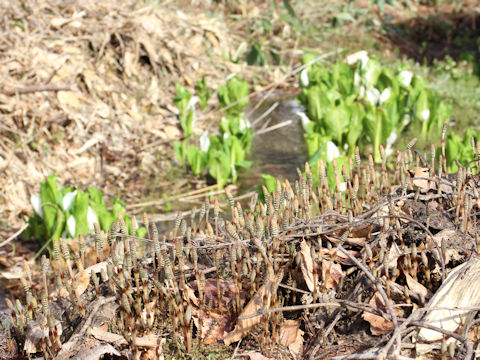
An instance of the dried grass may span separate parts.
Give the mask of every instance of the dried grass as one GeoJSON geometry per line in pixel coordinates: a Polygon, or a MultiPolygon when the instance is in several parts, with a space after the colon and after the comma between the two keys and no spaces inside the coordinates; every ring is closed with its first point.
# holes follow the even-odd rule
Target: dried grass
{"type": "MultiPolygon", "coordinates": [[[[198,78],[205,75],[210,86],[223,83],[226,76],[232,72],[243,73],[244,67],[224,60],[222,56],[234,50],[235,38],[223,22],[200,13],[187,14],[168,7],[158,7],[142,4],[135,0],[117,1],[47,1],[0,1],[0,169],[3,175],[0,179],[0,215],[8,227],[18,227],[21,214],[30,214],[29,196],[38,191],[40,181],[50,174],[58,174],[61,183],[82,186],[97,186],[110,196],[122,191],[127,199],[137,196],[144,183],[154,177],[161,176],[169,172],[173,140],[181,137],[172,101],[177,81],[191,87],[198,78]]],[[[205,127],[212,118],[208,117],[201,126],[205,127]]]]}

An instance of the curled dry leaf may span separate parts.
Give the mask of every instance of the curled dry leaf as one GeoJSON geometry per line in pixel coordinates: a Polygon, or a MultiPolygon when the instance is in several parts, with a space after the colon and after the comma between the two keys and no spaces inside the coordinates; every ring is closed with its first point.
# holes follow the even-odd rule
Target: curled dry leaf
{"type": "MultiPolygon", "coordinates": [[[[460,265],[453,269],[444,282],[431,299],[427,306],[429,308],[448,308],[452,310],[436,309],[427,312],[422,320],[426,323],[443,329],[462,334],[466,324],[469,324],[477,312],[477,310],[461,309],[467,307],[476,307],[480,306],[480,259],[476,258],[460,265]]],[[[425,328],[421,328],[416,337],[417,344],[416,348],[418,353],[425,353],[432,349],[432,343],[441,341],[444,335],[439,332],[425,328]]],[[[450,338],[447,343],[455,340],[450,338]]]]}
{"type": "Polygon", "coordinates": [[[303,352],[303,336],[304,332],[300,328],[300,320],[285,320],[281,327],[280,331],[280,335],[278,343],[288,348],[295,357],[296,358],[300,358],[303,352]]]}
{"type": "Polygon", "coordinates": [[[303,239],[300,245],[302,262],[301,260],[301,270],[307,286],[309,290],[313,292],[314,290],[313,267],[314,265],[310,250],[310,246],[306,243],[303,239]]]}
{"type": "MultiPolygon", "coordinates": [[[[257,292],[241,312],[240,317],[245,317],[256,313],[261,310],[269,308],[276,295],[278,285],[283,277],[283,272],[279,272],[281,273],[270,275],[265,283],[257,292]]],[[[254,327],[260,323],[262,315],[258,315],[253,317],[244,319],[239,319],[233,331],[227,333],[224,337],[224,342],[227,346],[234,342],[238,341],[248,334],[254,327]]]]}
{"type": "MultiPolygon", "coordinates": [[[[393,330],[394,328],[393,322],[390,321],[378,315],[367,312],[362,313],[362,318],[370,324],[370,329],[373,335],[377,336],[386,334],[393,330]]],[[[388,313],[388,311],[382,297],[377,290],[369,302],[369,305],[383,313],[388,313]]],[[[402,315],[403,312],[399,308],[394,308],[394,313],[398,316],[402,315]]]]}
{"type": "Polygon", "coordinates": [[[193,310],[193,318],[195,325],[200,331],[202,341],[206,344],[214,344],[223,340],[224,334],[232,329],[232,321],[228,311],[223,311],[231,306],[234,300],[235,295],[234,290],[234,285],[232,281],[219,279],[221,297],[221,307],[219,304],[216,279],[207,279],[203,290],[204,294],[205,302],[212,305],[212,310],[200,309],[200,300],[195,293],[198,289],[196,282],[192,282],[186,289],[187,299],[192,302],[195,306],[193,310]]]}
{"type": "Polygon", "coordinates": [[[329,274],[326,282],[325,287],[328,289],[334,289],[338,284],[340,280],[344,275],[340,264],[333,262],[333,263],[329,261],[323,261],[322,264],[322,274],[329,274]]]}
{"type": "MultiPolygon", "coordinates": [[[[346,255],[342,252],[334,248],[329,249],[325,248],[321,248],[319,251],[322,255],[324,259],[329,260],[331,259],[332,255],[334,256],[334,260],[339,263],[345,265],[353,265],[354,263],[351,259],[351,258],[346,255]]],[[[360,257],[360,253],[358,251],[352,250],[348,250],[348,251],[353,257],[358,258],[360,257]]]]}
{"type": "Polygon", "coordinates": [[[268,358],[261,354],[262,353],[256,352],[248,352],[241,355],[243,355],[248,356],[250,360],[273,360],[272,358],[268,358]]]}
{"type": "Polygon", "coordinates": [[[409,274],[405,273],[406,280],[409,290],[419,296],[423,301],[428,300],[432,297],[433,294],[424,286],[410,276],[409,274]]]}

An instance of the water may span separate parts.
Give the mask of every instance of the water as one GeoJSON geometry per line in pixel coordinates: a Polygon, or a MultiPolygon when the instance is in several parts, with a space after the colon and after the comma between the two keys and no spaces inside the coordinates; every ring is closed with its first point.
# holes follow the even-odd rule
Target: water
{"type": "MultiPolygon", "coordinates": [[[[298,178],[296,168],[303,169],[307,158],[307,151],[300,119],[296,113],[304,110],[302,106],[296,102],[293,95],[289,92],[276,92],[266,99],[259,108],[252,112],[247,111],[249,120],[251,122],[258,118],[275,103],[278,102],[278,105],[272,113],[256,125],[255,129],[257,133],[268,121],[267,128],[291,119],[291,124],[263,134],[254,135],[250,160],[253,160],[253,165],[248,169],[240,174],[238,184],[240,193],[244,193],[256,189],[257,184],[262,184],[261,174],[267,173],[279,178],[286,178],[290,181],[294,181],[298,178]]],[[[252,101],[251,109],[262,99],[258,98],[252,101]]]]}

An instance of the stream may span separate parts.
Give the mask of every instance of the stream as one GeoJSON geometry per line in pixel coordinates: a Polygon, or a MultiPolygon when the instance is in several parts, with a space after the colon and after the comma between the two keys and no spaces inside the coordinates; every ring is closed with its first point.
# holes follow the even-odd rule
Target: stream
{"type": "MultiPolygon", "coordinates": [[[[255,190],[257,185],[262,184],[261,175],[266,173],[281,178],[286,178],[293,182],[298,178],[296,168],[303,169],[308,157],[300,118],[296,113],[303,110],[302,106],[297,103],[291,92],[276,92],[271,96],[265,99],[259,107],[252,111],[247,109],[248,120],[252,123],[278,102],[278,106],[267,116],[256,124],[255,128],[256,134],[253,139],[251,158],[253,165],[240,173],[238,184],[240,194],[255,190]],[[263,133],[261,128],[268,128],[280,124],[291,119],[291,124],[263,133]]],[[[262,98],[253,99],[250,109],[254,108],[262,98]]]]}

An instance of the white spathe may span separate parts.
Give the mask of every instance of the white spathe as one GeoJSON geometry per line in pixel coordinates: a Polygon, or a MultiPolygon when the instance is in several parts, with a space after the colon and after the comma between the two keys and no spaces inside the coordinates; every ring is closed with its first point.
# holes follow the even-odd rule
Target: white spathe
{"type": "Polygon", "coordinates": [[[428,109],[426,109],[421,112],[421,117],[423,121],[427,121],[428,120],[430,115],[430,110],[428,109]]]}
{"type": "Polygon", "coordinates": [[[372,105],[376,106],[380,97],[380,91],[376,88],[369,88],[368,90],[367,88],[366,95],[367,99],[372,105]]]}
{"type": "Polygon", "coordinates": [[[70,210],[71,209],[76,198],[77,192],[79,191],[75,190],[64,195],[62,202],[63,210],[66,211],[70,210]]]}
{"type": "Polygon", "coordinates": [[[210,145],[210,141],[208,133],[208,131],[205,131],[200,137],[200,150],[203,152],[208,152],[210,145]]]}
{"type": "Polygon", "coordinates": [[[413,73],[409,71],[405,70],[404,70],[399,73],[401,83],[405,86],[409,86],[413,77],[413,73]]]}
{"type": "Polygon", "coordinates": [[[296,116],[297,114],[300,118],[302,125],[303,128],[306,133],[307,129],[307,126],[311,121],[308,117],[304,112],[298,111],[300,112],[296,112],[296,116]]]}
{"type": "Polygon", "coordinates": [[[43,210],[41,198],[39,194],[34,194],[36,195],[32,195],[30,199],[32,205],[36,213],[42,218],[43,218],[43,210]]]}
{"type": "Polygon", "coordinates": [[[385,88],[382,92],[379,98],[379,103],[380,105],[384,103],[390,98],[391,94],[390,88],[385,88]]]}
{"type": "Polygon", "coordinates": [[[72,238],[74,238],[76,234],[76,223],[75,219],[73,215],[70,215],[70,216],[67,221],[67,228],[69,233],[72,238]]]}
{"type": "Polygon", "coordinates": [[[332,162],[333,160],[334,159],[340,156],[340,152],[338,148],[332,141],[328,141],[326,146],[327,148],[327,162],[332,162]]]}
{"type": "Polygon", "coordinates": [[[89,229],[90,232],[94,231],[94,224],[99,222],[96,214],[95,214],[93,210],[89,205],[88,209],[87,214],[87,222],[89,229]]]}
{"type": "Polygon", "coordinates": [[[361,61],[361,65],[362,69],[365,67],[369,59],[367,50],[362,50],[355,53],[351,54],[346,57],[346,60],[347,64],[352,65],[359,61],[361,61]]]}
{"type": "Polygon", "coordinates": [[[308,87],[309,85],[308,71],[305,67],[305,69],[301,71],[300,76],[300,82],[303,87],[308,87]]]}
{"type": "Polygon", "coordinates": [[[395,142],[398,136],[397,135],[395,131],[392,131],[392,132],[389,136],[386,141],[387,142],[387,146],[389,145],[393,145],[395,142]]]}

